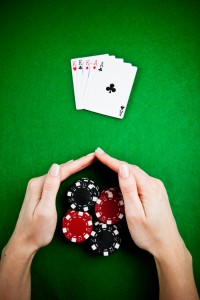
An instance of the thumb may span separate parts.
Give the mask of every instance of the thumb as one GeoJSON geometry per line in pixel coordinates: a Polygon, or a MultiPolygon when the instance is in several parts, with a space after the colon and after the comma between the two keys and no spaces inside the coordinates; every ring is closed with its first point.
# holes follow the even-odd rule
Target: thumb
{"type": "Polygon", "coordinates": [[[55,202],[57,193],[60,186],[61,178],[61,170],[59,165],[57,164],[53,164],[50,169],[46,176],[44,181],[42,194],[41,201],[42,202],[41,204],[45,206],[45,208],[55,207],[55,202]]]}
{"type": "Polygon", "coordinates": [[[131,171],[130,166],[127,164],[123,164],[119,166],[118,176],[120,188],[124,199],[125,208],[126,214],[130,215],[133,217],[138,217],[145,216],[143,207],[140,199],[138,194],[137,187],[134,175],[131,171]]]}

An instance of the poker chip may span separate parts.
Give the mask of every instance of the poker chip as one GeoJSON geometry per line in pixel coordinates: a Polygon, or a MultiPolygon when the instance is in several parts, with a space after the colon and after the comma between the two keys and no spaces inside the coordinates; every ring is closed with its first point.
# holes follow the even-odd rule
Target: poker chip
{"type": "MultiPolygon", "coordinates": [[[[100,223],[99,221],[95,221],[93,224],[93,228],[95,228],[95,227],[104,225],[104,223],[100,223]]],[[[117,230],[119,227],[118,228],[119,224],[118,226],[114,224],[112,226],[116,228],[117,230]]]]}
{"type": "Polygon", "coordinates": [[[90,244],[93,251],[96,253],[104,256],[108,256],[112,254],[118,250],[120,246],[121,242],[121,240],[119,232],[116,225],[113,225],[115,226],[99,223],[94,229],[91,234],[90,240],[90,244]]]}
{"type": "Polygon", "coordinates": [[[101,222],[105,224],[115,224],[121,221],[121,220],[124,216],[124,203],[122,195],[118,188],[109,188],[109,189],[102,191],[95,205],[95,212],[96,216],[99,220],[101,222]]]}
{"type": "Polygon", "coordinates": [[[72,242],[78,243],[83,242],[89,238],[92,232],[93,228],[93,224],[91,216],[86,212],[71,210],[67,212],[63,218],[62,225],[62,230],[66,238],[72,242]]]}
{"type": "Polygon", "coordinates": [[[70,187],[70,188],[67,193],[67,198],[70,205],[73,210],[84,211],[88,211],[96,202],[98,198],[99,194],[99,187],[91,180],[87,178],[82,178],[78,180],[70,187]]]}

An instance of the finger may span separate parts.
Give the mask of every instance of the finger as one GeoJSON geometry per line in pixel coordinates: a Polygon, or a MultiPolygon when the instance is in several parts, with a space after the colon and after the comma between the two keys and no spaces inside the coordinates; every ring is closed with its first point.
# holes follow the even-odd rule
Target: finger
{"type": "Polygon", "coordinates": [[[20,213],[22,215],[32,216],[36,206],[38,203],[41,197],[43,188],[44,180],[45,176],[41,176],[36,178],[31,179],[28,183],[26,192],[24,200],[20,213]]]}
{"type": "Polygon", "coordinates": [[[40,203],[41,207],[45,208],[45,210],[47,210],[55,207],[55,202],[57,193],[60,185],[61,179],[61,169],[59,165],[57,164],[53,164],[45,177],[43,187],[42,195],[40,203]]]}
{"type": "Polygon", "coordinates": [[[33,198],[37,199],[35,198],[40,198],[42,191],[44,181],[44,177],[46,176],[39,176],[41,177],[32,178],[28,183],[26,192],[25,199],[33,198]]]}
{"type": "Polygon", "coordinates": [[[145,212],[142,204],[139,197],[136,183],[135,178],[132,171],[131,170],[130,166],[127,164],[122,164],[121,166],[120,164],[118,176],[120,188],[124,199],[126,215],[128,215],[133,218],[137,220],[143,218],[145,218],[145,212]]]}
{"type": "MultiPolygon", "coordinates": [[[[25,213],[31,215],[33,215],[36,206],[40,200],[42,196],[44,183],[46,178],[47,174],[44,175],[36,178],[31,179],[28,184],[26,193],[23,205],[22,206],[21,213],[25,213]]],[[[85,156],[75,161],[71,160],[67,162],[60,165],[61,170],[60,171],[61,180],[63,181],[64,180],[72,174],[86,167],[92,163],[95,158],[95,154],[91,152],[91,154],[85,156]],[[74,164],[72,166],[69,170],[68,166],[72,163],[74,164]]]]}
{"type": "Polygon", "coordinates": [[[97,148],[95,152],[95,154],[99,161],[100,161],[105,165],[113,170],[113,171],[118,172],[118,170],[120,166],[122,163],[123,162],[112,157],[105,153],[102,149],[98,148],[97,148]]]}
{"type": "Polygon", "coordinates": [[[76,160],[66,163],[62,164],[61,167],[62,174],[61,175],[61,181],[65,180],[66,179],[73,174],[91,165],[95,158],[95,154],[93,153],[91,153],[87,155],[76,160]]]}
{"type": "MultiPolygon", "coordinates": [[[[112,157],[99,148],[97,148],[97,149],[95,152],[96,157],[104,164],[108,167],[112,169],[114,171],[118,173],[119,168],[124,162],[115,158],[112,157]]],[[[149,181],[150,176],[145,172],[137,166],[129,164],[130,167],[132,172],[133,172],[137,185],[137,186],[142,187],[140,186],[145,186],[145,185],[148,179],[149,181]]]]}
{"type": "MultiPolygon", "coordinates": [[[[52,175],[51,168],[48,174],[46,176],[44,182],[42,197],[41,202],[46,206],[44,207],[49,207],[53,205],[55,206],[55,202],[57,193],[60,185],[60,182],[64,180],[73,174],[77,172],[90,165],[93,161],[95,157],[95,156],[94,152],[90,154],[85,156],[81,158],[74,161],[70,161],[59,166],[59,172],[54,175],[52,175]]],[[[54,170],[53,173],[54,174],[54,170]]]]}

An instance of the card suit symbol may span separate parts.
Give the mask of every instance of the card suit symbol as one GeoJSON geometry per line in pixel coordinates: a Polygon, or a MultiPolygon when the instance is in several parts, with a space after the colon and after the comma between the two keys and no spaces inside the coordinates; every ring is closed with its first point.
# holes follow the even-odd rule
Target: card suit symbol
{"type": "Polygon", "coordinates": [[[106,87],[106,90],[110,92],[108,93],[115,92],[116,92],[116,89],[114,88],[114,84],[110,84],[110,86],[106,87]]]}
{"type": "Polygon", "coordinates": [[[73,69],[75,72],[77,68],[75,67],[73,69]]]}
{"type": "Polygon", "coordinates": [[[96,66],[94,66],[93,69],[96,69],[96,66]]]}
{"type": "Polygon", "coordinates": [[[102,67],[97,70],[102,71],[102,67]]]}
{"type": "Polygon", "coordinates": [[[88,69],[88,66],[85,68],[88,69]]]}
{"type": "Polygon", "coordinates": [[[82,66],[79,66],[79,69],[82,69],[82,66]]]}
{"type": "Polygon", "coordinates": [[[123,112],[125,107],[123,106],[121,106],[120,109],[119,115],[121,116],[123,112]]]}

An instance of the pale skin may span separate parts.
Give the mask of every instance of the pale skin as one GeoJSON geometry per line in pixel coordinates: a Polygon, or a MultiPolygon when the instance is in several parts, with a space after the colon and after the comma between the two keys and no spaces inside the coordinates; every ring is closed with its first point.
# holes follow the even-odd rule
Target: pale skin
{"type": "Polygon", "coordinates": [[[95,152],[74,161],[70,161],[59,166],[54,164],[46,175],[30,180],[15,229],[9,241],[3,250],[0,265],[0,299],[9,300],[26,300],[31,298],[31,284],[30,267],[35,254],[40,248],[50,243],[53,237],[55,230],[57,221],[56,202],[56,196],[61,182],[73,174],[92,164],[95,158],[113,170],[118,173],[119,184],[124,198],[126,219],[131,236],[137,246],[151,253],[154,257],[158,273],[161,300],[195,300],[199,299],[194,279],[192,267],[192,258],[183,241],[178,231],[170,206],[166,190],[162,182],[159,180],[150,176],[138,167],[116,159],[108,155],[98,148],[95,152]]]}

